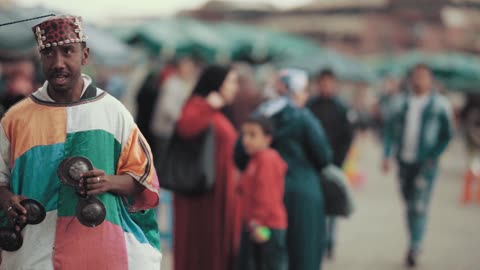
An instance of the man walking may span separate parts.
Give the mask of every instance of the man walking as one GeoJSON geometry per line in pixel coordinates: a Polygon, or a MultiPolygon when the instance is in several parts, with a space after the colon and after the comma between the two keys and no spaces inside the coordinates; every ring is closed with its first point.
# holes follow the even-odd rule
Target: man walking
{"type": "Polygon", "coordinates": [[[452,136],[451,112],[450,105],[446,98],[434,91],[432,85],[433,78],[430,68],[423,64],[418,64],[412,70],[412,91],[398,95],[392,102],[386,124],[384,138],[384,154],[383,169],[386,173],[391,167],[391,157],[395,155],[398,163],[400,186],[402,195],[405,202],[409,237],[409,247],[406,258],[407,267],[416,267],[417,259],[424,236],[427,220],[427,211],[438,169],[438,160],[446,148],[452,136]]]}

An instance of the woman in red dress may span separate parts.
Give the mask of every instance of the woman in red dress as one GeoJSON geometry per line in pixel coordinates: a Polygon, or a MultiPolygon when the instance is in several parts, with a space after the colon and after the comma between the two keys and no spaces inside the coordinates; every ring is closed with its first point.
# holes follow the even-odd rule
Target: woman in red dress
{"type": "Polygon", "coordinates": [[[235,192],[236,178],[236,171],[233,161],[233,150],[237,137],[236,131],[221,111],[225,106],[232,103],[238,89],[238,76],[234,70],[218,66],[211,66],[205,69],[185,106],[177,123],[176,131],[178,135],[185,138],[194,137],[202,133],[208,127],[212,124],[215,131],[215,183],[213,189],[207,193],[199,196],[189,197],[176,194],[174,199],[174,270],[232,270],[234,263],[234,255],[236,254],[240,231],[240,215],[235,192]]]}

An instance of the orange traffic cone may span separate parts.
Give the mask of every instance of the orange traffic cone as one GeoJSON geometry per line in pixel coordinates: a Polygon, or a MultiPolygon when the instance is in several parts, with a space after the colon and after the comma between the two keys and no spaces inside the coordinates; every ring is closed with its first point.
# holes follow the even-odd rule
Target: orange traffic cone
{"type": "Polygon", "coordinates": [[[476,198],[478,203],[480,203],[480,177],[477,177],[477,185],[478,183],[477,188],[477,198],[476,198]]]}
{"type": "MultiPolygon", "coordinates": [[[[468,169],[464,177],[464,185],[462,194],[461,198],[461,202],[465,204],[471,201],[472,199],[472,193],[473,183],[476,177],[476,176],[472,170],[473,169],[468,169]]],[[[480,200],[480,188],[478,194],[480,200]]]]}
{"type": "Polygon", "coordinates": [[[366,173],[359,168],[359,162],[360,160],[358,148],[356,145],[353,145],[347,155],[347,157],[343,167],[345,173],[351,185],[355,188],[360,188],[365,184],[366,180],[366,173]]]}

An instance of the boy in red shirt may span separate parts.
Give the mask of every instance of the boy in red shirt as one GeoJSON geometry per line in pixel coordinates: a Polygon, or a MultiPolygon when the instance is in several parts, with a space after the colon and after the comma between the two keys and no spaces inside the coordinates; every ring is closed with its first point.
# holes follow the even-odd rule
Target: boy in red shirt
{"type": "Polygon", "coordinates": [[[277,152],[269,147],[272,141],[273,129],[272,125],[268,118],[262,117],[251,117],[242,125],[242,142],[246,152],[250,155],[250,160],[242,176],[239,186],[239,192],[241,199],[243,215],[243,230],[237,270],[288,270],[288,258],[286,242],[287,216],[283,201],[284,193],[284,180],[287,169],[287,165],[277,152]]]}

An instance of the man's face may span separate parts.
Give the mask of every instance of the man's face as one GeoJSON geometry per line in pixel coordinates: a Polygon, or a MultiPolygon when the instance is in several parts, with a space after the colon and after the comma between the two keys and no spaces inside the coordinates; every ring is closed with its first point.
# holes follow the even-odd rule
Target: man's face
{"type": "Polygon", "coordinates": [[[181,77],[185,79],[190,80],[196,77],[197,73],[197,69],[195,64],[192,59],[187,58],[183,58],[185,59],[181,59],[178,64],[178,71],[181,77]]]}
{"type": "Polygon", "coordinates": [[[431,90],[432,88],[433,80],[432,75],[429,69],[423,67],[419,67],[414,70],[414,71],[412,75],[412,82],[414,89],[415,93],[421,94],[425,93],[431,90]]]}
{"type": "Polygon", "coordinates": [[[85,64],[89,54],[89,48],[82,48],[81,43],[70,43],[65,45],[46,48],[40,51],[42,67],[44,74],[47,79],[52,90],[64,92],[73,88],[80,78],[81,74],[81,67],[85,64]]]}
{"type": "Polygon", "coordinates": [[[326,75],[328,76],[322,76],[318,79],[317,83],[318,89],[320,95],[329,97],[334,95],[335,94],[336,86],[336,79],[332,76],[326,75]]]}

